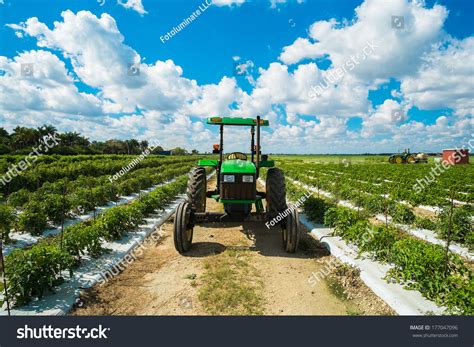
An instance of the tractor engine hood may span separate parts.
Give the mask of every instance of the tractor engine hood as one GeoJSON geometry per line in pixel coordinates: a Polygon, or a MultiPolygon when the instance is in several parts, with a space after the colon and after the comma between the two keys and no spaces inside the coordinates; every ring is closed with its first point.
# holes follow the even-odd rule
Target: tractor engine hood
{"type": "Polygon", "coordinates": [[[240,159],[233,159],[231,160],[227,160],[222,163],[221,168],[221,173],[234,173],[239,174],[237,173],[248,174],[256,174],[256,168],[255,164],[249,161],[245,161],[240,159]]]}

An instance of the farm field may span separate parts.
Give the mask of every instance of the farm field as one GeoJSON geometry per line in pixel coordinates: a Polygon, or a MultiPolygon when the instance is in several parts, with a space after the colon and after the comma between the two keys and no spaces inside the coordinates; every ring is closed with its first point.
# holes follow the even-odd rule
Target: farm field
{"type": "MultiPolygon", "coordinates": [[[[17,307],[39,297],[64,281],[64,273],[69,272],[71,275],[80,264],[85,255],[97,257],[108,250],[102,246],[105,241],[119,240],[129,231],[134,231],[150,213],[161,209],[183,191],[186,183],[185,175],[194,163],[197,157],[159,157],[155,156],[139,160],[133,166],[129,165],[137,156],[55,156],[41,158],[34,166],[14,177],[3,188],[3,196],[0,206],[2,240],[4,240],[4,247],[12,249],[5,258],[5,269],[8,274],[7,288],[9,297],[17,307]],[[20,243],[16,238],[24,235],[32,236],[29,244],[20,243]],[[123,174],[115,180],[110,177],[122,170],[123,174]]],[[[3,162],[13,163],[19,158],[13,157],[2,157],[3,162]]]]}
{"type": "MultiPolygon", "coordinates": [[[[473,313],[473,189],[474,167],[470,165],[452,167],[417,193],[412,186],[429,174],[434,165],[392,165],[364,156],[351,156],[351,162],[340,156],[275,156],[276,165],[285,172],[288,201],[306,198],[299,210],[313,222],[331,228],[333,235],[356,247],[362,255],[392,267],[386,280],[394,281],[419,292],[427,299],[445,308],[447,313],[467,315],[473,313]],[[446,253],[447,240],[455,248],[446,253]],[[423,239],[419,233],[430,235],[431,239],[423,239]]],[[[334,257],[304,228],[302,249],[291,257],[280,248],[280,231],[269,230],[261,223],[203,225],[197,228],[194,249],[187,257],[177,257],[172,245],[172,223],[167,222],[160,229],[160,241],[146,247],[144,255],[106,284],[83,293],[73,314],[183,314],[187,315],[218,314],[395,314],[392,310],[361,281],[356,270],[339,263],[324,280],[314,287],[308,284],[310,275],[334,264],[334,257]],[[210,294],[214,281],[232,268],[236,270],[222,279],[236,284],[214,295],[210,294]],[[363,308],[365,302],[379,301],[378,307],[363,308]],[[298,278],[291,286],[282,284],[287,277],[298,278]],[[153,298],[154,305],[141,305],[142,298],[153,298]],[[254,294],[241,297],[235,293],[244,289],[254,294]],[[123,290],[132,280],[138,287],[123,290]],[[227,271],[219,268],[220,261],[228,265],[227,271]],[[231,303],[226,302],[228,295],[236,296],[231,303]],[[326,305],[320,306],[320,297],[325,297],[326,305]],[[364,292],[364,297],[353,295],[355,291],[364,292]],[[253,270],[256,276],[244,275],[253,270]]],[[[52,296],[89,258],[99,258],[108,252],[106,243],[121,239],[138,228],[149,215],[158,212],[185,190],[188,172],[202,156],[146,157],[114,180],[110,178],[138,157],[134,156],[101,155],[97,156],[44,156],[34,166],[17,176],[2,188],[1,214],[5,261],[8,295],[14,307],[20,308],[45,296],[52,296]],[[29,243],[20,242],[25,235],[32,236],[29,243]]],[[[4,172],[22,157],[5,156],[0,158],[4,172]]],[[[221,206],[208,198],[209,211],[220,212],[221,206]]]]}
{"type": "Polygon", "coordinates": [[[312,0],[95,0],[65,1],[1,0],[0,53],[0,346],[104,346],[306,346],[343,347],[474,346],[474,32],[472,22],[474,0],[356,0],[334,1],[312,0]]]}
{"type": "Polygon", "coordinates": [[[311,197],[305,201],[303,209],[307,216],[316,223],[323,223],[333,228],[333,234],[358,248],[360,253],[380,262],[393,265],[387,278],[419,291],[427,298],[447,307],[451,313],[472,314],[473,310],[474,281],[472,264],[474,231],[473,227],[474,177],[474,167],[470,165],[454,166],[421,188],[416,188],[417,182],[423,182],[424,176],[429,178],[433,165],[341,164],[326,163],[322,164],[290,159],[286,157],[277,163],[285,171],[290,199],[296,201],[307,192],[311,191],[311,197]],[[463,252],[446,251],[446,242],[457,247],[463,252]],[[432,237],[425,239],[425,234],[432,237]]]}
{"type": "Polygon", "coordinates": [[[309,163],[335,163],[335,164],[348,161],[348,162],[367,163],[382,162],[386,162],[387,158],[386,156],[376,155],[310,155],[312,154],[304,155],[287,155],[277,154],[272,156],[273,158],[278,159],[284,161],[299,161],[309,163]]]}

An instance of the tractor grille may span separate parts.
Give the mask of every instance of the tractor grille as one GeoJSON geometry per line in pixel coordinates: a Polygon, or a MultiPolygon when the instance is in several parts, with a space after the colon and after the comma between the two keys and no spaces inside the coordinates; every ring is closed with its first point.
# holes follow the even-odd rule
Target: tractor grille
{"type": "MultiPolygon", "coordinates": [[[[235,176],[235,182],[231,183],[224,183],[222,175],[221,174],[220,193],[221,199],[247,200],[254,200],[256,197],[256,188],[255,175],[253,183],[242,183],[242,174],[231,174],[235,176]]],[[[228,172],[226,175],[230,175],[228,172]]]]}

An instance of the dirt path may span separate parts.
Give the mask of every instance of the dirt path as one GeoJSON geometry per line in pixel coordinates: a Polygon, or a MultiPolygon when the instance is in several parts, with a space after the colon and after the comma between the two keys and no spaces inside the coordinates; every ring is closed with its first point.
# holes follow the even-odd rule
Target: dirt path
{"type": "MultiPolygon", "coordinates": [[[[263,222],[253,222],[199,225],[194,228],[193,249],[185,256],[179,255],[174,248],[172,235],[173,225],[169,220],[159,231],[162,237],[157,243],[147,246],[142,255],[117,276],[102,286],[97,286],[85,291],[72,313],[76,315],[191,315],[224,314],[313,315],[387,314],[387,307],[369,291],[362,300],[338,293],[341,288],[324,279],[317,281],[312,285],[307,281],[312,273],[325,272],[335,260],[330,255],[308,236],[303,241],[297,254],[289,254],[283,251],[280,233],[266,228],[263,222]],[[368,308],[368,302],[375,303],[374,307],[368,308]]],[[[221,211],[222,206],[211,199],[207,199],[207,211],[221,211]]]]}

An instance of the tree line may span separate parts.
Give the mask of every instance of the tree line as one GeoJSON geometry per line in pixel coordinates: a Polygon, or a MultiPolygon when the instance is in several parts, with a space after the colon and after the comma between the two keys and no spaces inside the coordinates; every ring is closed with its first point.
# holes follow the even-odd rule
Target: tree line
{"type": "MultiPolygon", "coordinates": [[[[10,133],[2,127],[0,127],[0,154],[27,154],[45,138],[55,133],[60,140],[58,145],[51,149],[47,154],[73,155],[84,154],[125,154],[130,155],[139,154],[149,148],[149,142],[145,140],[130,139],[126,140],[111,139],[106,141],[91,141],[86,137],[75,131],[59,133],[53,125],[44,125],[37,128],[31,128],[18,126],[10,133]]],[[[176,155],[197,154],[196,149],[189,152],[183,148],[177,147],[169,150],[176,155]]],[[[156,146],[151,153],[158,154],[165,150],[160,146],[156,146]]]]}

